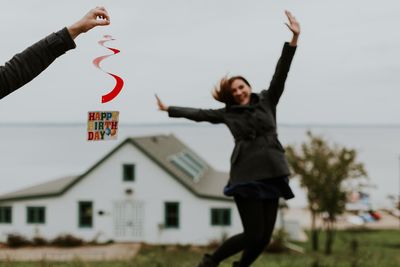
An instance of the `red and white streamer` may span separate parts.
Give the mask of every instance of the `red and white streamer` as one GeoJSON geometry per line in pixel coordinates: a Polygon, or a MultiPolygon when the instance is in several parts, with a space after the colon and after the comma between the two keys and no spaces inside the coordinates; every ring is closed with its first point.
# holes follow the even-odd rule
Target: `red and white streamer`
{"type": "Polygon", "coordinates": [[[106,103],[112,100],[119,94],[123,87],[124,83],[123,79],[117,75],[103,70],[100,66],[101,61],[111,56],[118,54],[120,50],[106,46],[103,44],[106,42],[116,40],[114,39],[113,39],[111,35],[104,35],[104,39],[99,41],[98,43],[102,46],[112,51],[114,53],[113,54],[101,56],[96,58],[93,60],[93,64],[98,68],[104,72],[110,75],[115,79],[116,83],[114,88],[108,93],[102,96],[101,103],[106,103]]]}

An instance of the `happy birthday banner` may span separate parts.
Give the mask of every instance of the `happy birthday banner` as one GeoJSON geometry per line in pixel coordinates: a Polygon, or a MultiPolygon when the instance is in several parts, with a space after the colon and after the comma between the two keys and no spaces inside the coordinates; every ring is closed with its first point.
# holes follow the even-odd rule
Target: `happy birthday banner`
{"type": "Polygon", "coordinates": [[[87,131],[88,133],[87,140],[90,141],[117,140],[118,126],[119,111],[92,111],[88,113],[88,126],[87,131]]]}
{"type": "MultiPolygon", "coordinates": [[[[90,141],[117,140],[118,128],[119,111],[88,111],[87,134],[87,140],[90,141]]],[[[104,43],[110,41],[115,40],[109,35],[105,35],[103,40],[100,40],[98,43],[102,46],[112,51],[113,54],[101,56],[94,59],[93,63],[97,68],[106,73],[110,75],[115,79],[116,83],[113,89],[108,93],[102,96],[101,102],[106,103],[113,100],[121,91],[123,87],[124,83],[123,79],[117,75],[109,72],[104,71],[100,66],[101,61],[111,56],[118,54],[120,50],[113,48],[105,46],[104,43]]]]}

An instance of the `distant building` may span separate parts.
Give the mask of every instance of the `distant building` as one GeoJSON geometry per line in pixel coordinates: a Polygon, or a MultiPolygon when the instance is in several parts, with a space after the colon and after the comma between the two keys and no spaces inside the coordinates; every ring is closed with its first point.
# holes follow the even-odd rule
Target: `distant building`
{"type": "Polygon", "coordinates": [[[135,137],[126,139],[82,175],[63,178],[0,196],[0,240],[4,241],[9,233],[18,233],[30,238],[38,235],[48,239],[67,233],[88,240],[141,242],[167,244],[177,243],[184,244],[206,244],[214,240],[220,240],[223,236],[235,234],[243,230],[233,200],[222,195],[222,190],[228,179],[228,174],[214,170],[208,163],[172,135],[160,135],[158,136],[135,137]]]}

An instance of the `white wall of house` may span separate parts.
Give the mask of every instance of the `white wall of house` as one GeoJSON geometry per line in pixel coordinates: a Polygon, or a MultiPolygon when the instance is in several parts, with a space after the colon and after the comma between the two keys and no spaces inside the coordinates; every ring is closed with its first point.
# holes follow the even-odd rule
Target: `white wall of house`
{"type": "MultiPolygon", "coordinates": [[[[233,235],[243,230],[237,211],[233,202],[214,200],[199,198],[189,191],[134,146],[126,144],[82,180],[60,197],[17,201],[10,203],[1,203],[1,205],[12,205],[13,216],[11,225],[0,224],[0,237],[3,241],[8,233],[15,232],[31,237],[38,234],[50,239],[62,233],[70,233],[88,240],[96,238],[100,241],[112,240],[117,241],[138,241],[167,244],[175,243],[186,244],[207,244],[213,240],[220,239],[224,234],[233,235]],[[79,228],[78,221],[78,201],[93,201],[94,219],[92,228],[79,228]],[[163,228],[164,220],[164,202],[178,202],[180,215],[179,228],[163,228]],[[42,225],[27,225],[26,206],[46,206],[46,223],[42,225]],[[232,216],[231,226],[211,226],[211,208],[230,208],[232,216]],[[137,218],[127,227],[119,226],[120,231],[127,230],[118,235],[116,231],[115,218],[118,217],[115,205],[131,207],[118,215],[120,219],[124,216],[137,218]],[[123,164],[131,164],[135,164],[135,182],[123,182],[123,164]],[[126,195],[126,189],[132,189],[134,194],[126,195]],[[106,212],[102,216],[98,214],[99,210],[106,212]],[[134,210],[135,214],[128,214],[134,210]]],[[[121,224],[126,226],[128,221],[121,224]]]]}

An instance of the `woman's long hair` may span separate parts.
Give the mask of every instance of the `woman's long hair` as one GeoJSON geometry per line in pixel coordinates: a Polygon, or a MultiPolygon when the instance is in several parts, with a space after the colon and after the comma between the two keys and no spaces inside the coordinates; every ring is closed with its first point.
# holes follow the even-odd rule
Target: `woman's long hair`
{"type": "Polygon", "coordinates": [[[240,76],[234,76],[229,78],[228,76],[225,76],[220,80],[219,85],[215,86],[213,92],[212,90],[212,95],[216,100],[226,104],[227,105],[233,105],[237,104],[234,99],[231,90],[231,86],[234,81],[238,79],[242,80],[245,83],[250,87],[251,87],[249,83],[244,77],[240,76]]]}

